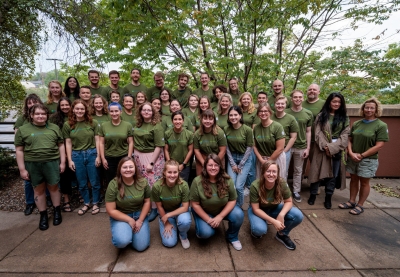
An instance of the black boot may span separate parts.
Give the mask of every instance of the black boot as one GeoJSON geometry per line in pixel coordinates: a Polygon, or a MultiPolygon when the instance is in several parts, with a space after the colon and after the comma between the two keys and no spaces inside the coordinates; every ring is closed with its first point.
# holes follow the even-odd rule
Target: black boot
{"type": "Polygon", "coordinates": [[[316,195],[314,194],[310,194],[310,196],[308,200],[308,204],[310,205],[314,205],[316,199],[316,195]]]}
{"type": "Polygon", "coordinates": [[[54,207],[53,210],[54,215],[53,216],[53,225],[56,226],[62,223],[61,207],[59,206],[56,207],[54,207]]]}
{"type": "Polygon", "coordinates": [[[331,201],[332,195],[326,195],[325,198],[324,207],[327,209],[331,209],[332,205],[331,201]]]}
{"type": "Polygon", "coordinates": [[[40,212],[40,216],[39,229],[43,231],[48,229],[49,226],[48,221],[48,215],[47,210],[40,212]]]}

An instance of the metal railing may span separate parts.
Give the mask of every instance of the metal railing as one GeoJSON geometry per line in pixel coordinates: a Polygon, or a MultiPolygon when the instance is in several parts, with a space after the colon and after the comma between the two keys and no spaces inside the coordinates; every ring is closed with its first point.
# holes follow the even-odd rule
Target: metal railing
{"type": "MultiPolygon", "coordinates": [[[[14,135],[14,131],[4,131],[0,130],[0,135],[14,135]]],[[[0,144],[7,145],[12,145],[14,144],[14,140],[10,141],[6,141],[0,140],[0,144]]],[[[8,122],[0,122],[0,125],[10,125],[12,126],[16,123],[11,121],[10,121],[8,122]]]]}

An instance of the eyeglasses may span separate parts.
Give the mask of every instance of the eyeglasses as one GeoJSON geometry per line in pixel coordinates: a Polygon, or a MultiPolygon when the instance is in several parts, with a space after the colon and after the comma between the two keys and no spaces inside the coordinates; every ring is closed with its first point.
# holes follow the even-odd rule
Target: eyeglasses
{"type": "Polygon", "coordinates": [[[269,113],[269,111],[259,111],[260,114],[265,113],[269,113]]]}

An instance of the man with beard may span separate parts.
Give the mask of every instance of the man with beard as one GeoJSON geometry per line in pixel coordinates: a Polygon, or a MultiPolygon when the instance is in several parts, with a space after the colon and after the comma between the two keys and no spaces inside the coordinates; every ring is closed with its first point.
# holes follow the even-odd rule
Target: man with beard
{"type": "Polygon", "coordinates": [[[188,107],[188,101],[189,97],[192,93],[192,91],[187,85],[189,81],[189,75],[185,73],[182,73],[178,75],[178,88],[172,92],[172,96],[173,98],[178,100],[180,104],[182,109],[188,107]]]}
{"type": "Polygon", "coordinates": [[[148,89],[146,95],[147,95],[147,99],[150,103],[153,99],[157,98],[160,98],[160,94],[164,89],[167,90],[172,96],[172,90],[164,86],[165,76],[162,72],[159,71],[154,74],[154,78],[155,86],[152,87],[148,89]]]}
{"type": "Polygon", "coordinates": [[[283,94],[283,92],[284,86],[282,81],[278,79],[274,81],[272,85],[273,95],[269,97],[268,98],[268,103],[273,111],[275,112],[275,103],[277,96],[283,95],[286,97],[287,101],[287,108],[290,108],[292,104],[291,99],[287,96],[283,94]]]}
{"type": "MultiPolygon", "coordinates": [[[[126,85],[123,89],[123,94],[130,94],[134,96],[136,99],[136,94],[141,91],[146,93],[147,96],[147,88],[144,84],[140,83],[141,73],[140,69],[136,68],[135,68],[131,70],[131,78],[132,82],[126,85]]],[[[121,100],[123,97],[122,96],[121,94],[121,100]]]]}
{"type": "Polygon", "coordinates": [[[201,85],[202,83],[201,87],[194,91],[193,93],[197,95],[199,98],[204,95],[208,97],[211,102],[213,101],[213,94],[212,89],[213,88],[209,87],[210,78],[208,73],[204,72],[202,72],[200,77],[201,85]]]}
{"type": "Polygon", "coordinates": [[[109,72],[110,85],[106,87],[103,88],[103,93],[108,102],[110,103],[110,95],[112,91],[118,91],[118,92],[120,95],[120,103],[122,103],[123,95],[124,95],[123,88],[119,86],[120,75],[118,71],[114,70],[113,70],[109,72]]]}
{"type": "Polygon", "coordinates": [[[101,87],[99,83],[100,79],[99,72],[96,70],[89,70],[88,73],[88,79],[90,83],[90,91],[92,96],[96,94],[97,94],[101,95],[107,99],[107,97],[104,93],[103,91],[103,87],[101,87]]]}

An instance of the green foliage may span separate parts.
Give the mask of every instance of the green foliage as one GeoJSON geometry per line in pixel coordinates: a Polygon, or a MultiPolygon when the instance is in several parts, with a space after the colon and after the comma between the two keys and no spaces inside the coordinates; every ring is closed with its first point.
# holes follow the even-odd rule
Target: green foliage
{"type": "Polygon", "coordinates": [[[0,147],[0,176],[1,180],[11,175],[11,174],[16,172],[17,168],[17,163],[15,158],[12,152],[9,148],[6,148],[0,147]]]}

